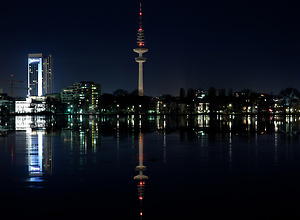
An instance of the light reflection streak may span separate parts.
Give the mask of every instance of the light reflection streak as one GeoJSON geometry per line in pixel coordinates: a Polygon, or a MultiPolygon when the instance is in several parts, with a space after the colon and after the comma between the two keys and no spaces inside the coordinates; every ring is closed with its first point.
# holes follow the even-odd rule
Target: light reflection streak
{"type": "MultiPolygon", "coordinates": [[[[51,137],[45,140],[45,126],[46,122],[45,117],[39,116],[16,116],[15,125],[17,131],[26,131],[26,137],[27,159],[28,173],[29,177],[28,182],[35,183],[42,182],[43,180],[42,176],[46,174],[52,174],[53,164],[52,141],[51,137]]],[[[33,188],[37,186],[32,185],[33,188]]]]}
{"type": "Polygon", "coordinates": [[[229,132],[229,170],[232,171],[232,132],[229,132]]]}
{"type": "Polygon", "coordinates": [[[140,205],[140,209],[139,213],[140,215],[140,219],[142,219],[143,211],[143,203],[145,187],[145,182],[148,178],[149,177],[145,175],[142,173],[146,170],[146,166],[144,166],[143,162],[144,158],[143,147],[144,142],[143,138],[143,134],[141,131],[139,134],[138,146],[139,144],[139,164],[140,165],[136,166],[136,170],[140,173],[138,175],[134,176],[134,179],[139,181],[137,186],[138,190],[138,196],[140,205]]]}
{"type": "Polygon", "coordinates": [[[275,138],[274,149],[274,165],[277,166],[278,166],[278,134],[276,130],[275,134],[275,138]]]}
{"type": "Polygon", "coordinates": [[[166,163],[167,159],[166,160],[167,154],[167,147],[166,149],[167,145],[167,138],[166,129],[164,129],[163,138],[163,162],[166,163]]]}

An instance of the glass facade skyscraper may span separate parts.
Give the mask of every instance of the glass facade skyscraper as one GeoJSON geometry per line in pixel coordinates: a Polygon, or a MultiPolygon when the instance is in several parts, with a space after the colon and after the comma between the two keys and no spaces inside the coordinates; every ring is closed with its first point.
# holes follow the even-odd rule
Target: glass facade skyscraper
{"type": "Polygon", "coordinates": [[[47,94],[53,93],[53,62],[52,55],[44,55],[40,53],[36,54],[29,54],[28,57],[28,97],[33,96],[43,96],[47,94]]]}

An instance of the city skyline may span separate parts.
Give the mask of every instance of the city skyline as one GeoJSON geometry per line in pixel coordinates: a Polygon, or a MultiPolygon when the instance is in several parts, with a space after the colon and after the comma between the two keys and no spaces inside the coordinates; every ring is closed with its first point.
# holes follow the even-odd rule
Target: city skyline
{"type": "MultiPolygon", "coordinates": [[[[226,1],[192,1],[186,4],[179,1],[167,1],[161,2],[153,2],[142,1],[144,14],[143,23],[146,29],[147,39],[146,47],[151,49],[148,55],[147,70],[144,75],[144,95],[157,96],[165,94],[179,95],[179,88],[202,88],[207,91],[209,87],[213,86],[219,89],[238,91],[247,88],[260,92],[277,94],[282,90],[288,87],[299,89],[299,53],[300,45],[298,41],[300,34],[298,29],[299,19],[298,11],[299,7],[298,2],[264,1],[248,1],[242,2],[226,1]]],[[[16,97],[26,93],[26,81],[27,54],[41,51],[46,54],[52,54],[55,58],[55,92],[59,93],[63,89],[74,83],[82,81],[93,81],[101,84],[103,93],[111,93],[120,88],[128,91],[132,91],[137,88],[137,76],[136,65],[134,61],[135,55],[132,50],[135,44],[136,31],[139,18],[137,12],[140,1],[126,2],[119,1],[100,3],[92,1],[85,3],[77,3],[65,1],[35,4],[29,4],[19,1],[1,3],[4,12],[0,15],[0,27],[3,33],[0,38],[0,45],[2,49],[0,70],[2,79],[8,79],[12,73],[15,80],[22,80],[24,84],[16,86],[14,92],[16,97]],[[52,19],[35,19],[50,13],[52,19]],[[27,12],[29,9],[36,12],[35,16],[27,12]],[[32,31],[29,24],[34,24],[36,31],[32,31]]],[[[10,90],[8,82],[0,81],[0,86],[8,95],[10,90]]]]}

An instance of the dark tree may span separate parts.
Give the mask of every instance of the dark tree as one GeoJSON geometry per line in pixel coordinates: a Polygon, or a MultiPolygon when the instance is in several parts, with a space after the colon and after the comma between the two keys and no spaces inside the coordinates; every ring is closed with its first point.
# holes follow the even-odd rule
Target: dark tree
{"type": "Polygon", "coordinates": [[[182,88],[180,90],[180,99],[182,102],[185,98],[186,97],[185,90],[186,89],[182,88]]]}
{"type": "Polygon", "coordinates": [[[125,90],[121,89],[116,89],[118,90],[114,91],[113,95],[116,97],[121,96],[127,96],[128,94],[129,93],[125,90]]]}
{"type": "Polygon", "coordinates": [[[210,87],[208,90],[208,96],[211,97],[215,97],[216,95],[216,89],[214,87],[210,87]]]}
{"type": "Polygon", "coordinates": [[[136,89],[134,90],[130,93],[130,96],[138,96],[138,89],[136,89]]]}
{"type": "Polygon", "coordinates": [[[279,93],[279,97],[281,104],[288,107],[288,112],[290,112],[290,108],[291,108],[295,107],[298,103],[299,102],[300,94],[298,90],[294,88],[288,88],[283,90],[279,93]]]}
{"type": "Polygon", "coordinates": [[[250,89],[244,89],[240,91],[242,92],[241,93],[249,94],[254,93],[256,93],[250,89]]]}
{"type": "Polygon", "coordinates": [[[101,108],[106,110],[111,111],[113,108],[115,104],[115,97],[111,94],[109,94],[105,93],[101,95],[101,99],[100,104],[101,102],[101,108]]]}
{"type": "Polygon", "coordinates": [[[187,92],[187,97],[188,99],[192,99],[195,98],[195,90],[193,88],[189,88],[187,92]]]}
{"type": "Polygon", "coordinates": [[[233,91],[231,87],[228,91],[228,96],[231,96],[229,97],[233,96],[233,91]]]}

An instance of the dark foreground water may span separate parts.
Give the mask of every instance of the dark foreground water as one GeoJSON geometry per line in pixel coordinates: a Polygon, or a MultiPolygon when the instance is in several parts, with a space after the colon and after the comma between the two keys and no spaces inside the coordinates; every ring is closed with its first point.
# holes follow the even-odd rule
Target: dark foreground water
{"type": "Polygon", "coordinates": [[[73,219],[77,217],[87,219],[183,219],[300,219],[300,168],[299,117],[289,116],[273,117],[251,116],[193,116],[168,117],[164,116],[151,117],[145,116],[95,117],[87,116],[71,116],[51,118],[26,116],[8,119],[1,118],[1,128],[4,132],[0,139],[0,181],[1,216],[38,219],[73,219]],[[146,169],[141,168],[136,170],[137,165],[145,165],[146,169]],[[136,177],[140,170],[142,181],[136,177]]]}

